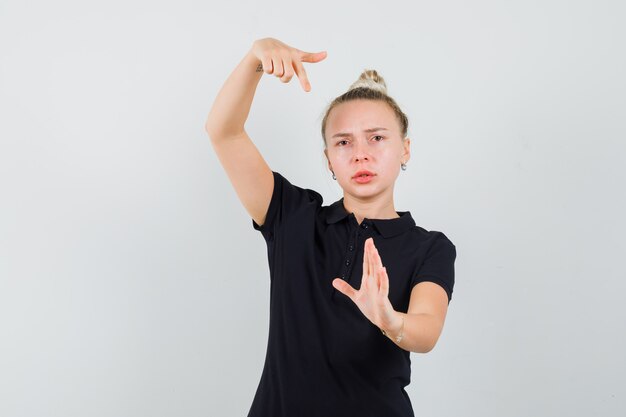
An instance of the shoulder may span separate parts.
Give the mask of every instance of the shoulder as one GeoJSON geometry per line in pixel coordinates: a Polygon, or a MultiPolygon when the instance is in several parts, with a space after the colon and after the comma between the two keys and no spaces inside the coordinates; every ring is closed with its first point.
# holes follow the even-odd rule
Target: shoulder
{"type": "Polygon", "coordinates": [[[303,202],[307,202],[315,203],[321,206],[323,203],[323,197],[319,192],[311,188],[305,187],[298,182],[287,179],[284,175],[277,171],[273,171],[275,188],[280,193],[284,199],[288,199],[297,200],[303,202]]]}
{"type": "Polygon", "coordinates": [[[456,251],[456,247],[452,241],[444,232],[437,230],[428,230],[416,224],[411,230],[412,240],[420,253],[425,254],[437,250],[447,249],[449,251],[456,251]]]}

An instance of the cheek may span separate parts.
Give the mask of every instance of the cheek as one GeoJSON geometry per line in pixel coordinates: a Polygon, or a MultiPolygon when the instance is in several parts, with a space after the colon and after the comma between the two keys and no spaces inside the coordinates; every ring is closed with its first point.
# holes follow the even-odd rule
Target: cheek
{"type": "Polygon", "coordinates": [[[381,152],[381,157],[385,159],[386,161],[390,161],[395,163],[397,161],[399,165],[400,161],[402,152],[395,149],[388,148],[381,152]]]}
{"type": "Polygon", "coordinates": [[[349,152],[343,151],[337,151],[334,156],[332,160],[335,164],[345,166],[349,164],[352,157],[352,156],[349,152]]]}

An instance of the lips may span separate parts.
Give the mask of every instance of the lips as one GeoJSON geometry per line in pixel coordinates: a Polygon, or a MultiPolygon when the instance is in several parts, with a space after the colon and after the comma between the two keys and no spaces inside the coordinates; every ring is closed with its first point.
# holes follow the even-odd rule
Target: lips
{"type": "Polygon", "coordinates": [[[364,175],[370,176],[374,176],[377,175],[373,173],[373,172],[365,170],[361,170],[357,172],[352,178],[356,178],[361,176],[364,175]]]}

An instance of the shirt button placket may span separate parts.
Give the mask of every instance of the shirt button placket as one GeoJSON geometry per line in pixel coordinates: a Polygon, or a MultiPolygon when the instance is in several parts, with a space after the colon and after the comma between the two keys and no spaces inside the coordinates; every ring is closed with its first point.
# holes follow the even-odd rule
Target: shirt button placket
{"type": "MultiPolygon", "coordinates": [[[[357,244],[359,241],[359,235],[365,235],[367,234],[363,231],[366,230],[367,230],[369,226],[367,222],[368,221],[363,220],[360,225],[360,227],[356,232],[356,238],[357,244]]],[[[367,236],[363,236],[364,239],[363,240],[367,239],[367,236]]]]}
{"type": "MultiPolygon", "coordinates": [[[[349,257],[348,257],[345,262],[346,268],[344,268],[344,272],[345,271],[341,278],[345,280],[349,270],[348,265],[349,267],[350,261],[349,257]]],[[[351,242],[350,240],[348,249],[350,253],[351,252],[354,250],[354,245],[352,241],[351,242]]],[[[348,255],[349,256],[350,256],[349,252],[348,255]]]]}
{"type": "MultiPolygon", "coordinates": [[[[351,270],[350,266],[352,262],[351,263],[351,259],[354,255],[354,251],[356,244],[359,240],[359,236],[363,229],[367,229],[369,224],[362,222],[360,226],[355,230],[354,241],[350,241],[348,245],[348,251],[346,254],[345,264],[344,268],[344,272],[341,277],[343,280],[347,281],[347,278],[350,274],[351,270]]],[[[333,288],[333,298],[336,291],[333,288]]]]}
{"type": "MultiPolygon", "coordinates": [[[[353,255],[354,248],[354,244],[351,240],[348,247],[348,251],[346,254],[345,264],[344,271],[345,271],[343,275],[342,274],[342,279],[346,280],[346,276],[349,276],[351,268],[350,269],[351,261],[351,257],[355,255],[353,255]]],[[[358,230],[357,232],[357,238],[358,236],[358,230]]]]}
{"type": "MultiPolygon", "coordinates": [[[[349,264],[350,266],[351,262],[350,258],[355,255],[353,253],[356,244],[351,241],[349,244],[348,250],[349,250],[348,256],[345,262],[346,268],[346,275],[349,275],[350,271],[349,264]]],[[[360,224],[360,228],[357,228],[355,232],[355,241],[358,242],[359,240],[360,230],[358,229],[366,229],[368,228],[368,224],[364,221],[360,224]]]]}

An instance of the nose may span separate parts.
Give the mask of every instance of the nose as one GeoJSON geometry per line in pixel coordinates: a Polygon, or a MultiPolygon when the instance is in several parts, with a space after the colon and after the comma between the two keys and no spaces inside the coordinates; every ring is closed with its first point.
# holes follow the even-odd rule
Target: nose
{"type": "Polygon", "coordinates": [[[367,143],[364,143],[360,141],[356,140],[355,142],[353,159],[357,162],[363,160],[368,160],[369,158],[368,154],[367,143]]]}

